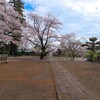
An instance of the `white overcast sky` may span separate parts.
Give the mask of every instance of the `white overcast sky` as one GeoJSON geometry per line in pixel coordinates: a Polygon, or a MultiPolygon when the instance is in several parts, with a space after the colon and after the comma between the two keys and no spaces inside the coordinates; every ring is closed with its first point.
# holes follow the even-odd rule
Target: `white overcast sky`
{"type": "Polygon", "coordinates": [[[50,12],[57,17],[58,17],[63,24],[62,29],[60,33],[62,34],[69,33],[73,32],[77,34],[77,36],[82,37],[96,37],[100,38],[100,0],[23,0],[23,1],[25,4],[25,8],[26,12],[30,12],[33,8],[33,11],[37,11],[43,14],[50,12]]]}

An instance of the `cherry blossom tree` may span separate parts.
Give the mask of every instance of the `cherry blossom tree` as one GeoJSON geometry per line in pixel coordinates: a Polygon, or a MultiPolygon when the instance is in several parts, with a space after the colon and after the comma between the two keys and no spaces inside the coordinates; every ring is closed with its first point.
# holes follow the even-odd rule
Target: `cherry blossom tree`
{"type": "Polygon", "coordinates": [[[45,15],[47,16],[42,16],[38,14],[34,13],[30,13],[28,16],[28,20],[29,19],[27,23],[26,28],[24,35],[27,39],[29,41],[36,47],[38,47],[40,50],[40,59],[43,59],[46,55],[52,51],[52,47],[53,43],[56,39],[58,36],[56,33],[58,29],[59,31],[61,24],[61,23],[57,18],[50,14],[45,15]]]}
{"type": "Polygon", "coordinates": [[[21,36],[22,30],[22,24],[20,23],[20,19],[22,19],[22,16],[16,11],[14,9],[12,5],[8,3],[4,0],[3,0],[1,1],[0,2],[0,41],[9,41],[14,43],[15,44],[19,45],[18,40],[20,43],[20,40],[19,40],[21,36]]]}
{"type": "Polygon", "coordinates": [[[78,55],[82,54],[82,49],[80,40],[76,38],[76,37],[75,33],[69,33],[71,34],[66,34],[61,36],[61,48],[63,49],[74,59],[76,55],[78,55]]]}

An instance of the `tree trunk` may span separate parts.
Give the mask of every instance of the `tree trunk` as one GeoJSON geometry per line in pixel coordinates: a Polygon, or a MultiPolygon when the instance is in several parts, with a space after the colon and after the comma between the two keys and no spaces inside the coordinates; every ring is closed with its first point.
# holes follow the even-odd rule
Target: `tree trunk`
{"type": "Polygon", "coordinates": [[[13,55],[13,45],[11,41],[10,44],[10,55],[13,55]]]}
{"type": "Polygon", "coordinates": [[[75,55],[73,54],[72,56],[74,60],[75,56],[75,55]]]}
{"type": "Polygon", "coordinates": [[[17,47],[18,48],[16,44],[13,44],[13,51],[14,55],[18,56],[16,55],[18,55],[17,51],[17,47]]]}
{"type": "Polygon", "coordinates": [[[45,57],[44,56],[41,52],[40,58],[41,60],[45,57]]]}
{"type": "Polygon", "coordinates": [[[95,43],[93,41],[93,51],[95,54],[95,43]]]}
{"type": "Polygon", "coordinates": [[[45,49],[41,49],[42,52],[41,53],[40,58],[41,60],[44,59],[45,55],[45,49]]]}

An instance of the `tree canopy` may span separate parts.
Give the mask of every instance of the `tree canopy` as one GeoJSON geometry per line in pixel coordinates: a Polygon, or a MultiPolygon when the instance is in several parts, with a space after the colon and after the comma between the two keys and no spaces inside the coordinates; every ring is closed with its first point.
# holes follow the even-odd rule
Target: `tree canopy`
{"type": "Polygon", "coordinates": [[[47,16],[42,16],[38,14],[34,13],[30,13],[29,16],[29,23],[28,21],[26,27],[27,27],[25,31],[27,33],[25,34],[24,32],[24,37],[26,37],[32,44],[40,49],[40,55],[41,53],[40,59],[42,59],[50,52],[51,52],[53,44],[53,43],[57,37],[57,34],[56,33],[58,29],[59,31],[61,23],[57,18],[50,14],[45,15],[47,16]]]}
{"type": "Polygon", "coordinates": [[[88,50],[93,51],[95,53],[98,48],[99,50],[100,46],[100,42],[99,40],[98,42],[96,37],[92,37],[88,39],[90,40],[88,42],[84,42],[86,43],[81,45],[84,46],[86,46],[88,50]]]}

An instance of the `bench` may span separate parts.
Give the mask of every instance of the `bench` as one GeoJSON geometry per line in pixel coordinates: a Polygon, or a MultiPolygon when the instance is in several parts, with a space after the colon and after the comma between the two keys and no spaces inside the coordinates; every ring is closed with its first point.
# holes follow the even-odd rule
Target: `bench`
{"type": "Polygon", "coordinates": [[[5,63],[3,62],[7,63],[7,56],[9,55],[5,54],[0,54],[0,63],[5,63]]]}

